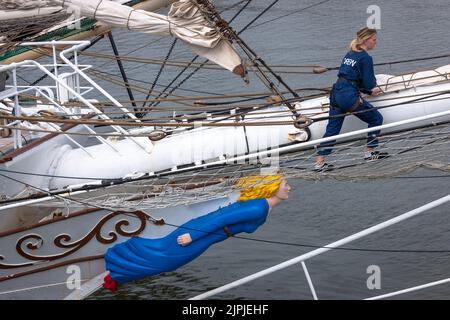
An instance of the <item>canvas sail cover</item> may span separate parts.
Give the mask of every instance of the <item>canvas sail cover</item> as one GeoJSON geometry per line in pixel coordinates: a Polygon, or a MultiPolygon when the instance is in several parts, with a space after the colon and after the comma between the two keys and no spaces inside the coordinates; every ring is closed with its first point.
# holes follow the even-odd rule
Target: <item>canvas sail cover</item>
{"type": "Polygon", "coordinates": [[[147,11],[134,9],[111,1],[103,0],[92,0],[88,1],[84,0],[61,0],[62,5],[68,7],[73,7],[79,10],[80,16],[90,17],[114,27],[125,27],[132,31],[135,31],[164,36],[173,36],[179,38],[189,45],[194,52],[235,73],[243,76],[243,69],[241,60],[239,56],[228,40],[222,38],[219,32],[209,26],[207,22],[197,7],[188,0],[181,0],[173,3],[167,16],[147,11]]]}
{"type": "MultiPolygon", "coordinates": [[[[0,42],[4,43],[17,42],[28,37],[35,35],[51,26],[62,22],[70,16],[61,6],[56,0],[48,1],[40,0],[22,1],[0,0],[0,42]]],[[[8,48],[8,46],[2,48],[8,48]]]]}
{"type": "MultiPolygon", "coordinates": [[[[60,1],[56,0],[0,0],[0,19],[3,25],[3,20],[12,20],[26,18],[31,18],[39,16],[45,16],[62,12],[60,1]]],[[[1,26],[6,29],[1,32],[6,32],[8,26],[1,26]]],[[[20,21],[16,21],[15,24],[20,26],[20,21]]],[[[23,24],[27,24],[27,21],[24,21],[23,24]]]]}
{"type": "Polygon", "coordinates": [[[9,10],[28,9],[32,9],[44,7],[59,6],[60,6],[60,1],[56,0],[0,0],[0,10],[9,10]]]}
{"type": "MultiPolygon", "coordinates": [[[[60,27],[60,24],[79,18],[76,11],[62,6],[63,0],[0,0],[0,40],[7,42],[29,37],[42,31],[45,32],[60,27]]],[[[135,5],[144,10],[155,11],[176,1],[174,0],[147,0],[135,5]]],[[[128,0],[112,0],[115,2],[123,4],[128,2],[128,0]]]]}

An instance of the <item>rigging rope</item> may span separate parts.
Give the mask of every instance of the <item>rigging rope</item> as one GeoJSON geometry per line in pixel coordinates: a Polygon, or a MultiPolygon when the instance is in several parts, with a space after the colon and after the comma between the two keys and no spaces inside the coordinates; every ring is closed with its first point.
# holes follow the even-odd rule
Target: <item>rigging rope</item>
{"type": "MultiPolygon", "coordinates": [[[[242,240],[258,242],[288,246],[302,247],[306,248],[325,249],[337,250],[350,251],[373,252],[396,253],[450,253],[450,250],[444,249],[435,250],[419,249],[373,249],[369,248],[347,247],[330,247],[311,244],[295,243],[290,242],[278,241],[256,238],[251,238],[243,236],[233,235],[229,235],[231,237],[242,240]]],[[[207,234],[220,235],[223,233],[218,233],[206,231],[198,229],[186,227],[179,225],[172,224],[165,222],[166,225],[182,229],[201,232],[207,234]]]]}
{"type": "MultiPolygon", "coordinates": [[[[189,79],[199,70],[210,60],[207,59],[203,62],[195,69],[188,75],[176,86],[171,89],[170,89],[169,93],[165,93],[166,89],[159,95],[155,98],[157,99],[161,97],[162,95],[165,98],[170,95],[180,86],[189,79]]],[[[180,71],[176,77],[169,83],[169,86],[172,86],[179,77],[187,70],[189,66],[199,58],[199,55],[195,55],[190,62],[184,69],[180,71]]],[[[230,23],[239,16],[244,9],[249,5],[252,0],[247,0],[247,3],[230,19],[229,23],[230,23]]],[[[155,102],[150,105],[152,107],[156,106],[160,103],[159,102],[155,102]]]]}
{"type": "MultiPolygon", "coordinates": [[[[411,59],[398,60],[385,62],[379,63],[374,64],[374,66],[381,66],[399,64],[413,62],[423,61],[430,60],[434,60],[444,58],[449,58],[450,54],[446,54],[444,55],[440,55],[424,57],[417,58],[411,59]]],[[[337,70],[341,67],[326,67],[327,71],[333,70],[337,70]]]]}
{"type": "MultiPolygon", "coordinates": [[[[286,242],[255,238],[251,238],[243,236],[231,235],[229,236],[241,240],[289,246],[312,248],[323,248],[335,250],[371,252],[398,253],[450,253],[450,250],[444,249],[435,250],[423,249],[377,249],[369,248],[347,247],[330,247],[310,244],[286,242]]],[[[170,223],[164,220],[154,218],[146,213],[149,221],[158,225],[165,225],[189,231],[196,231],[213,235],[221,235],[221,233],[212,232],[170,223]]],[[[116,212],[117,208],[100,206],[67,196],[55,196],[65,202],[74,202],[82,205],[112,212],[116,212]]],[[[0,174],[1,176],[40,191],[46,193],[47,191],[19,180],[0,174]]],[[[122,214],[132,218],[140,219],[130,213],[134,211],[128,211],[130,212],[123,211],[122,214]]]]}
{"type": "MultiPolygon", "coordinates": [[[[161,65],[161,66],[154,81],[153,82],[151,87],[145,99],[143,100],[147,100],[150,96],[161,75],[163,70],[166,65],[166,63],[170,56],[177,42],[177,39],[175,39],[172,43],[170,48],[167,54],[165,59],[161,65]]],[[[145,101],[142,105],[142,107],[145,107],[146,103],[145,101]]],[[[137,116],[140,118],[142,118],[145,114],[140,115],[142,116],[137,116]]]]}
{"type": "MultiPolygon", "coordinates": [[[[202,127],[239,126],[250,126],[285,125],[293,125],[299,122],[297,120],[256,121],[254,122],[227,122],[223,123],[217,122],[219,120],[208,121],[207,119],[203,119],[201,123],[202,127]]],[[[79,119],[58,119],[56,122],[72,124],[106,125],[132,126],[132,127],[136,126],[136,123],[132,121],[119,121],[111,119],[103,120],[79,119]]],[[[449,94],[449,89],[435,94],[425,95],[420,95],[420,97],[411,100],[375,107],[376,109],[380,109],[420,102],[424,100],[429,100],[433,98],[449,94]]],[[[138,125],[142,126],[183,127],[193,127],[199,123],[173,122],[152,122],[147,123],[143,122],[138,125]]],[[[48,122],[54,122],[56,120],[33,116],[15,116],[3,114],[0,114],[0,119],[17,120],[48,122]]],[[[335,116],[326,116],[307,119],[313,123],[328,120],[332,118],[345,117],[351,114],[358,114],[367,111],[359,111],[346,114],[342,114],[335,116]]],[[[242,110],[221,120],[225,120],[237,115],[244,115],[251,111],[255,111],[265,108],[274,104],[275,103],[267,103],[256,107],[250,108],[247,110],[242,110]]],[[[442,100],[450,98],[442,98],[442,100]]],[[[296,99],[291,99],[292,101],[296,99]]]]}
{"type": "MultiPolygon", "coordinates": [[[[372,252],[397,253],[450,253],[450,250],[444,249],[435,250],[423,249],[379,249],[369,248],[347,247],[331,247],[302,243],[296,243],[263,239],[244,237],[246,236],[229,235],[232,237],[241,240],[266,243],[279,245],[300,247],[309,248],[323,248],[327,249],[349,251],[372,252]]],[[[220,235],[223,233],[212,232],[194,228],[187,227],[182,225],[170,223],[164,220],[154,218],[146,213],[149,221],[158,225],[165,225],[189,231],[195,231],[213,235],[220,235]]],[[[73,198],[69,196],[56,196],[66,202],[73,202],[103,210],[114,212],[118,209],[93,205],[93,204],[73,198]]],[[[47,192],[42,189],[16,179],[0,174],[2,176],[9,179],[23,184],[34,189],[36,189],[42,192],[47,192]]],[[[127,212],[125,211],[121,213],[131,218],[140,219],[130,213],[133,211],[127,212]]]]}
{"type": "MultiPolygon", "coordinates": [[[[21,175],[41,177],[45,177],[63,179],[70,179],[94,181],[95,180],[107,180],[122,179],[120,178],[116,178],[112,179],[107,177],[96,177],[74,176],[69,176],[55,175],[39,173],[26,172],[13,170],[4,169],[0,169],[0,172],[16,174],[21,175]]],[[[389,177],[392,179],[425,179],[446,178],[450,178],[450,175],[425,175],[421,176],[395,176],[389,177]]],[[[32,199],[30,198],[21,198],[20,201],[32,199]]],[[[14,198],[12,202],[17,202],[19,199],[14,198]]],[[[0,200],[0,205],[7,203],[0,200]]]]}
{"type": "MultiPolygon", "coordinates": [[[[280,154],[276,148],[272,148],[272,156],[277,166],[281,168],[286,178],[301,178],[307,180],[320,180],[326,178],[332,178],[340,180],[368,180],[378,178],[389,178],[404,173],[408,173],[420,167],[449,172],[450,168],[450,122],[445,122],[420,127],[415,129],[406,129],[380,135],[380,148],[389,152],[390,157],[376,161],[366,161],[362,159],[366,136],[362,135],[352,139],[337,140],[334,146],[334,152],[327,161],[335,166],[335,171],[319,172],[313,170],[317,145],[311,144],[307,147],[298,146],[298,151],[280,154]]],[[[113,191],[103,197],[83,201],[101,204],[111,201],[115,198],[119,208],[122,201],[128,206],[133,206],[133,201],[124,200],[137,195],[137,191],[159,185],[162,179],[172,179],[171,181],[184,181],[186,186],[210,181],[224,179],[221,183],[206,188],[188,189],[179,186],[176,191],[165,190],[158,187],[153,191],[145,191],[147,196],[152,196],[139,202],[139,207],[149,209],[184,204],[191,204],[198,201],[211,199],[229,194],[233,189],[235,183],[242,175],[256,173],[268,166],[268,161],[271,157],[248,159],[244,161],[234,161],[231,157],[219,165],[208,166],[208,160],[202,165],[184,166],[180,169],[158,172],[131,180],[116,179],[105,181],[106,185],[122,186],[124,193],[112,195],[113,191]]],[[[91,190],[105,187],[103,186],[86,184],[81,188],[72,188],[70,191],[91,190]]],[[[50,195],[67,193],[63,188],[61,191],[49,193],[50,195]]]]}
{"type": "Polygon", "coordinates": [[[267,7],[256,17],[251,21],[242,29],[236,33],[233,28],[230,27],[229,23],[222,19],[222,18],[216,10],[213,4],[208,0],[196,0],[197,6],[204,12],[204,16],[212,23],[216,24],[217,28],[220,29],[222,34],[229,39],[236,42],[252,62],[251,66],[259,70],[256,74],[265,86],[275,94],[281,97],[281,99],[285,101],[286,106],[290,109],[294,117],[299,117],[295,109],[288,100],[284,99],[282,94],[271,80],[263,71],[263,67],[282,85],[295,97],[299,97],[297,93],[293,90],[290,87],[283,79],[270,68],[263,59],[254,52],[243,40],[239,35],[247,29],[252,24],[275,5],[280,0],[276,0],[267,7]]]}
{"type": "MultiPolygon", "coordinates": [[[[161,65],[161,67],[145,99],[146,100],[148,99],[152,92],[169,58],[177,42],[177,38],[172,43],[172,44],[166,56],[161,65]]],[[[223,12],[232,9],[246,0],[242,0],[223,10],[223,12]]],[[[141,112],[143,113],[138,113],[135,115],[139,118],[143,118],[147,113],[148,112],[141,112]]],[[[249,4],[252,0],[247,0],[247,4],[243,6],[244,7],[239,10],[238,14],[249,4]]],[[[141,108],[144,108],[146,103],[146,101],[145,100],[141,108]]],[[[173,82],[171,84],[166,87],[166,89],[170,86],[173,82]]],[[[181,83],[177,86],[180,87],[182,83],[181,83]]],[[[173,92],[174,91],[170,92],[169,93],[169,94],[173,92]]],[[[188,64],[189,68],[190,64],[188,64]]],[[[170,90],[174,90],[176,89],[172,89],[170,90]]],[[[139,110],[142,111],[142,109],[139,110]]]]}
{"type": "MultiPolygon", "coordinates": [[[[336,70],[340,67],[326,67],[316,64],[312,64],[310,65],[270,65],[268,66],[278,73],[293,74],[318,74],[327,71],[336,70]],[[281,70],[284,69],[311,69],[311,71],[303,71],[281,70]],[[320,72],[319,68],[324,69],[320,72]]],[[[120,55],[119,58],[125,61],[127,61],[145,64],[152,64],[159,65],[164,64],[167,66],[195,68],[203,64],[204,63],[199,63],[190,61],[178,60],[170,60],[154,59],[130,56],[128,55],[120,55]]],[[[398,64],[430,60],[435,60],[443,58],[449,58],[450,54],[440,55],[401,60],[388,61],[374,64],[374,66],[380,66],[398,64]]],[[[80,54],[82,55],[105,59],[109,59],[113,60],[118,59],[113,55],[96,52],[84,52],[80,54]]],[[[217,66],[211,62],[207,62],[202,69],[226,71],[222,68],[217,66]]],[[[263,71],[267,73],[269,71],[263,71]]]]}
{"type": "Polygon", "coordinates": [[[320,2],[319,2],[303,8],[293,11],[289,13],[272,19],[267,21],[265,21],[252,27],[253,28],[255,28],[268,23],[278,20],[297,13],[305,11],[313,7],[315,7],[331,1],[332,0],[325,0],[320,2]]]}

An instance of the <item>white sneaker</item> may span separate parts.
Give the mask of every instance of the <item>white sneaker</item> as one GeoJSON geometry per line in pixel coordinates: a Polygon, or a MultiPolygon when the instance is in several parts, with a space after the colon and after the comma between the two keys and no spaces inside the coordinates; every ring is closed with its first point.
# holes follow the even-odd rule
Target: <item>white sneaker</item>
{"type": "Polygon", "coordinates": [[[364,160],[369,161],[381,159],[386,158],[390,156],[387,152],[371,151],[366,151],[364,154],[364,160]]]}
{"type": "Polygon", "coordinates": [[[327,162],[323,162],[321,163],[316,163],[314,167],[314,171],[321,172],[329,171],[333,170],[334,166],[331,164],[325,163],[327,162]]]}

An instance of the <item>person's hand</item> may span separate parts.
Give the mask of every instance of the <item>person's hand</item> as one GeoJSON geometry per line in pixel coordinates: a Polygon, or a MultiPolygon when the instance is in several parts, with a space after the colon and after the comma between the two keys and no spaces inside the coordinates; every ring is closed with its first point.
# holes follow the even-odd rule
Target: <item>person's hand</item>
{"type": "Polygon", "coordinates": [[[378,87],[376,87],[372,89],[372,94],[370,95],[374,96],[377,96],[381,94],[382,92],[382,90],[378,87]]]}
{"type": "Polygon", "coordinates": [[[182,246],[185,246],[191,243],[192,241],[192,239],[189,233],[188,233],[181,235],[177,237],[177,243],[182,246]]]}

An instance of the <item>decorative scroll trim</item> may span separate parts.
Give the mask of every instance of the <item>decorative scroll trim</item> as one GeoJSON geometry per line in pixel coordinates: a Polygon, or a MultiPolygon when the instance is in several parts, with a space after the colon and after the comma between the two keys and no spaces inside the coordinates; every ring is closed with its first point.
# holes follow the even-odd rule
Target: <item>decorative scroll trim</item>
{"type": "MultiPolygon", "coordinates": [[[[37,250],[43,247],[45,242],[42,236],[38,234],[28,234],[22,237],[17,241],[16,250],[19,255],[34,262],[28,262],[20,264],[5,264],[0,262],[0,269],[8,269],[24,267],[32,265],[38,262],[44,262],[53,261],[67,256],[81,249],[92,240],[95,235],[96,240],[102,244],[109,244],[113,243],[118,239],[118,235],[126,237],[131,237],[140,234],[145,228],[147,220],[151,217],[145,212],[137,210],[132,212],[120,211],[113,212],[105,216],[92,228],[90,232],[80,239],[72,242],[72,236],[68,234],[60,234],[54,238],[53,243],[57,248],[69,249],[58,254],[50,255],[36,255],[29,252],[37,250]],[[140,223],[137,230],[127,231],[123,228],[130,225],[130,221],[122,219],[116,222],[114,226],[114,230],[109,232],[107,236],[102,235],[102,228],[111,219],[121,214],[125,214],[131,217],[138,218],[140,223]]],[[[5,259],[4,256],[0,255],[0,261],[5,259]]]]}

